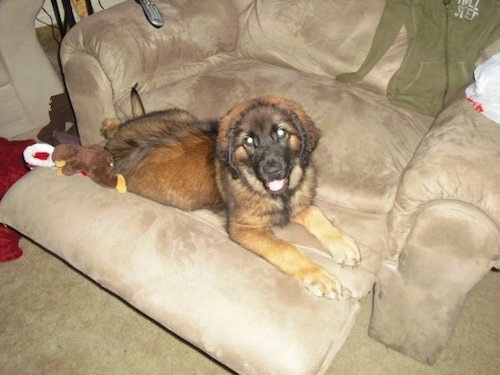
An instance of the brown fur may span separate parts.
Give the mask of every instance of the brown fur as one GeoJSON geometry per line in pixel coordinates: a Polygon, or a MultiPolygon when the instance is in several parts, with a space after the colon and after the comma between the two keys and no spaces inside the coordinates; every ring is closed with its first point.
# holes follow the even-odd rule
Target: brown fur
{"type": "Polygon", "coordinates": [[[162,203],[186,210],[205,208],[226,211],[228,232],[231,239],[264,258],[284,272],[298,279],[315,295],[336,298],[346,294],[337,279],[327,271],[313,262],[294,245],[276,237],[269,228],[293,221],[303,226],[320,240],[338,263],[355,266],[361,259],[355,242],[335,227],[331,223],[313,203],[316,185],[316,173],[311,157],[321,135],[311,119],[296,102],[277,96],[266,96],[244,102],[234,107],[219,121],[199,121],[187,112],[177,109],[154,113],[134,119],[122,125],[111,119],[105,122],[103,132],[108,138],[106,148],[114,156],[116,172],[125,176],[129,190],[162,203]]]}

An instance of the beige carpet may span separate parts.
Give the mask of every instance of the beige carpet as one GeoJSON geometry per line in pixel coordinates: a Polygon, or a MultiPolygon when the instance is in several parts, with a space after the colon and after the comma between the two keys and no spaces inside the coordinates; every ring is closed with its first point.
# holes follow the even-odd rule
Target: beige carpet
{"type": "MultiPolygon", "coordinates": [[[[0,375],[36,374],[118,374],[122,375],[153,374],[226,374],[230,372],[124,303],[52,255],[26,240],[22,240],[23,256],[16,261],[0,264],[0,375]]],[[[367,336],[371,307],[370,297],[364,300],[361,313],[347,341],[332,364],[328,374],[355,375],[447,374],[452,375],[495,375],[500,373],[500,273],[490,272],[478,285],[471,294],[454,337],[433,367],[427,366],[386,348],[367,336]]]]}
{"type": "MultiPolygon", "coordinates": [[[[22,240],[24,255],[16,261],[0,264],[0,375],[39,374],[61,375],[72,374],[118,374],[122,375],[185,374],[226,374],[230,372],[101,288],[57,258],[27,240],[22,240]]],[[[368,337],[367,332],[371,309],[371,298],[363,299],[361,313],[347,341],[333,362],[327,374],[354,375],[438,375],[500,375],[500,273],[490,272],[477,286],[470,295],[454,337],[442,354],[437,364],[429,367],[386,348],[368,337]]],[[[39,35],[50,58],[57,65],[57,44],[53,43],[50,30],[39,30],[39,35]]]]}

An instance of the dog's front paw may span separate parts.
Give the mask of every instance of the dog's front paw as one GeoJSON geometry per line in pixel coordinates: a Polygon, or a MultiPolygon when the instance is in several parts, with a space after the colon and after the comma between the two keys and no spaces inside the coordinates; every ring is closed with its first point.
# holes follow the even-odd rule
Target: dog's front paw
{"type": "Polygon", "coordinates": [[[325,246],[330,252],[334,261],[344,266],[349,266],[353,267],[358,265],[361,259],[360,251],[354,239],[347,235],[343,235],[339,237],[337,237],[333,240],[326,243],[325,246]]]}
{"type": "Polygon", "coordinates": [[[303,284],[309,292],[318,297],[324,297],[332,299],[337,299],[346,298],[351,295],[350,291],[342,286],[338,279],[323,268],[318,267],[303,273],[300,278],[303,284]]]}

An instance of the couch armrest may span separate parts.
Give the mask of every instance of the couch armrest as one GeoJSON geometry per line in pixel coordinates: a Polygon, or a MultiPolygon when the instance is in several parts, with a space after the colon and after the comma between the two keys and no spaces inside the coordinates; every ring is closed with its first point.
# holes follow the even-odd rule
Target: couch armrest
{"type": "Polygon", "coordinates": [[[230,0],[185,2],[163,1],[156,2],[165,19],[165,25],[158,29],[149,24],[139,4],[130,0],[95,14],[81,21],[68,32],[61,46],[61,60],[67,87],[72,103],[83,144],[97,143],[102,140],[99,134],[100,123],[107,117],[123,119],[130,115],[129,102],[130,89],[138,83],[140,89],[149,90],[175,80],[175,74],[170,73],[180,66],[197,65],[212,56],[233,50],[235,46],[238,33],[238,13],[230,0]]]}
{"type": "Polygon", "coordinates": [[[395,205],[389,217],[389,227],[392,256],[384,265],[377,281],[370,335],[374,338],[397,350],[426,363],[433,364],[451,336],[468,293],[498,259],[500,248],[500,126],[475,111],[461,92],[438,117],[419,147],[403,175],[396,198],[395,205]]]}
{"type": "Polygon", "coordinates": [[[397,258],[409,236],[415,219],[428,206],[452,201],[476,208],[485,215],[485,219],[496,227],[500,228],[500,135],[500,126],[477,112],[461,92],[455,96],[446,109],[439,115],[423,140],[405,171],[399,186],[394,207],[390,215],[389,222],[392,254],[397,258]]]}

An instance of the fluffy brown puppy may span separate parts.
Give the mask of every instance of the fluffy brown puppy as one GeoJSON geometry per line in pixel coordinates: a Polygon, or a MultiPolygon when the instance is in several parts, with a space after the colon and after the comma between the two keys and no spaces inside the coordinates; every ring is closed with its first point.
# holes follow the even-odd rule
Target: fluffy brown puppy
{"type": "MultiPolygon", "coordinates": [[[[114,120],[105,121],[102,132],[108,139],[106,148],[114,156],[114,172],[123,174],[130,191],[162,203],[186,210],[206,208],[226,211],[227,230],[231,239],[267,260],[285,273],[299,280],[315,295],[336,298],[347,295],[336,277],[312,261],[294,245],[275,236],[270,227],[285,225],[291,221],[302,225],[330,251],[335,261],[344,265],[355,266],[361,258],[355,241],[336,228],[313,203],[316,186],[316,171],[310,157],[320,139],[320,132],[311,119],[296,102],[277,96],[265,96],[241,103],[232,109],[219,121],[200,121],[184,110],[175,109],[144,115],[122,124],[114,120]]],[[[138,101],[133,95],[133,103],[138,101]]]]}

